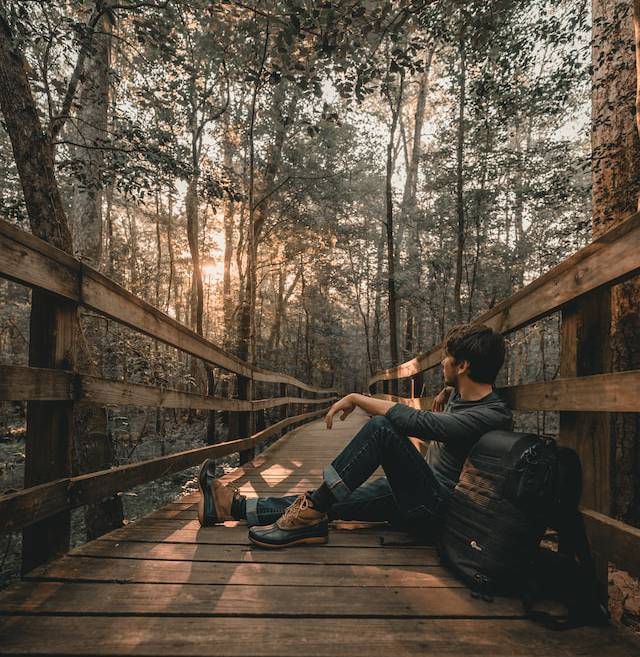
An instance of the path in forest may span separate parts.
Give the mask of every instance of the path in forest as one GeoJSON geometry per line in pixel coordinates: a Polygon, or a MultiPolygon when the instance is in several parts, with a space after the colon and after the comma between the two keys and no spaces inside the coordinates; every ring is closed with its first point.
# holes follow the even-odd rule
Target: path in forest
{"type": "MultiPolygon", "coordinates": [[[[624,632],[610,628],[551,632],[523,619],[520,601],[500,598],[490,603],[477,599],[441,566],[433,547],[412,545],[410,537],[381,524],[333,523],[329,545],[269,551],[250,547],[245,524],[235,523],[200,529],[196,513],[196,495],[188,495],[140,520],[86,544],[62,558],[32,572],[25,580],[0,593],[0,654],[13,654],[311,656],[421,655],[425,654],[513,656],[580,655],[620,657],[640,654],[640,644],[624,632]]],[[[312,422],[289,433],[246,466],[224,477],[247,495],[300,493],[320,483],[322,468],[368,418],[356,412],[328,432],[321,421],[312,422]]]]}

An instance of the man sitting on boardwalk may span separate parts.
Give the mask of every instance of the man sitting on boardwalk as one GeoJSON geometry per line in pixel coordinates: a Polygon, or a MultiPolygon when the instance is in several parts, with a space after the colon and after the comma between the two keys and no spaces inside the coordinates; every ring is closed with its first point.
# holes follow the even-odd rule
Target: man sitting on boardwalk
{"type": "Polygon", "coordinates": [[[201,496],[198,507],[198,516],[202,527],[231,519],[246,520],[250,526],[249,538],[254,544],[271,549],[290,545],[327,543],[330,519],[400,522],[405,528],[420,534],[429,534],[437,530],[444,517],[448,499],[459,478],[465,459],[471,448],[484,433],[496,429],[511,429],[511,411],[492,388],[504,360],[505,347],[502,335],[481,324],[464,324],[452,328],[446,336],[442,365],[445,384],[453,388],[443,412],[416,410],[402,404],[352,393],[335,402],[325,416],[326,426],[331,429],[334,416],[338,413],[343,421],[357,406],[373,417],[323,471],[323,482],[317,489],[298,496],[247,498],[216,480],[211,471],[212,461],[206,460],[201,466],[198,479],[201,496]],[[426,456],[422,456],[408,436],[430,441],[426,456]],[[380,465],[387,476],[365,483],[380,465]]]}

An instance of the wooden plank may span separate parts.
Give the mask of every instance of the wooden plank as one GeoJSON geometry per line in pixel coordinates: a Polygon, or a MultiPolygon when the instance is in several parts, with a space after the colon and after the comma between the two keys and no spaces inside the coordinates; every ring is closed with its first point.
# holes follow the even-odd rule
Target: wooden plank
{"type": "MultiPolygon", "coordinates": [[[[413,547],[410,536],[390,531],[384,525],[379,529],[366,532],[331,530],[329,544],[312,550],[302,547],[279,552],[251,550],[248,542],[246,525],[242,524],[237,527],[224,526],[200,529],[195,521],[193,530],[184,529],[182,525],[175,525],[176,529],[154,526],[146,517],[140,526],[133,525],[110,533],[106,538],[77,548],[74,554],[101,556],[116,555],[139,558],[144,557],[146,549],[155,550],[148,558],[189,559],[189,555],[198,560],[228,561],[248,559],[258,562],[285,562],[289,559],[301,563],[343,563],[340,559],[345,559],[344,563],[383,563],[383,556],[400,560],[392,563],[426,565],[439,563],[431,546],[413,547]],[[165,550],[154,544],[163,542],[169,544],[193,544],[188,550],[180,548],[165,550]],[[240,550],[221,551],[203,546],[241,546],[240,550]],[[384,541],[393,544],[407,542],[403,547],[384,547],[384,541]],[[104,545],[102,543],[119,543],[119,547],[104,545]],[[366,552],[358,552],[352,548],[363,548],[366,552]],[[328,550],[334,553],[328,556],[324,553],[328,550]],[[131,545],[137,543],[150,545],[131,545]]],[[[609,560],[613,561],[621,569],[629,571],[637,576],[640,572],[640,529],[634,527],[591,510],[582,509],[590,540],[599,553],[606,549],[609,560]]]]}
{"type": "MultiPolygon", "coordinates": [[[[312,615],[316,617],[363,617],[401,618],[462,617],[523,618],[523,609],[520,600],[508,598],[496,598],[492,603],[472,598],[466,590],[458,588],[440,589],[433,596],[433,591],[416,588],[302,587],[289,586],[265,587],[242,585],[227,587],[218,585],[200,586],[187,586],[180,584],[129,584],[57,582],[22,582],[0,593],[0,614],[70,614],[168,616],[210,617],[215,616],[263,616],[292,618],[312,615]]],[[[548,605],[544,609],[563,613],[558,605],[548,605]]]]}
{"type": "Polygon", "coordinates": [[[606,556],[607,560],[613,562],[617,568],[628,571],[636,577],[640,577],[640,529],[609,517],[606,515],[590,509],[582,509],[582,511],[590,541],[595,552],[606,556]]]}
{"type": "Polygon", "coordinates": [[[81,291],[83,304],[102,314],[188,353],[235,373],[256,380],[275,383],[284,382],[304,390],[319,392],[326,392],[306,384],[290,376],[252,367],[247,363],[226,352],[152,306],[125,290],[109,279],[96,271],[83,265],[81,291]]]}
{"type": "Polygon", "coordinates": [[[440,562],[434,547],[371,548],[339,547],[327,548],[321,545],[309,551],[308,546],[291,547],[286,550],[268,550],[252,548],[245,534],[245,546],[240,546],[174,543],[153,543],[147,542],[100,540],[91,541],[71,551],[70,556],[84,556],[114,558],[201,562],[266,563],[285,563],[338,565],[423,566],[438,566],[440,562]]]}
{"type": "MultiPolygon", "coordinates": [[[[194,531],[206,531],[200,527],[198,520],[167,518],[152,518],[145,516],[144,518],[145,526],[161,527],[166,528],[182,529],[194,531]]],[[[334,521],[329,525],[337,528],[349,530],[364,529],[368,530],[379,525],[386,527],[386,523],[369,523],[350,521],[334,521]]],[[[130,522],[137,524],[143,520],[141,519],[130,522]]],[[[246,523],[242,521],[242,526],[246,527],[246,523]]]]}
{"type": "MultiPolygon", "coordinates": [[[[610,285],[628,279],[640,271],[640,214],[635,214],[534,281],[514,295],[478,317],[475,321],[486,324],[503,333],[511,332],[556,311],[577,297],[605,285],[610,285]]],[[[368,380],[369,387],[379,381],[387,381],[411,376],[435,366],[440,362],[443,344],[438,344],[428,351],[394,368],[390,368],[377,373],[368,380]]]]}
{"type": "Polygon", "coordinates": [[[0,275],[21,284],[40,288],[74,301],[78,301],[80,296],[79,275],[81,264],[69,255],[45,242],[0,220],[0,275]]]}
{"type": "MultiPolygon", "coordinates": [[[[189,543],[195,543],[203,545],[237,545],[248,547],[246,522],[228,523],[214,527],[201,528],[197,521],[185,524],[171,523],[159,523],[147,517],[127,525],[123,529],[114,530],[100,539],[117,542],[122,541],[189,543]]],[[[385,524],[378,528],[366,530],[343,530],[331,529],[330,541],[323,549],[346,547],[377,548],[389,541],[395,546],[404,543],[412,545],[413,539],[405,533],[390,530],[385,524]]]]}
{"type": "Polygon", "coordinates": [[[190,393],[159,387],[108,380],[98,377],[51,369],[19,366],[0,365],[0,400],[64,400],[85,401],[108,405],[131,405],[173,408],[232,411],[257,411],[290,404],[301,405],[324,405],[330,403],[335,397],[315,399],[295,397],[260,399],[249,402],[237,399],[228,399],[190,393]]]}
{"type": "Polygon", "coordinates": [[[568,632],[551,632],[530,622],[513,619],[496,620],[476,619],[427,619],[299,618],[294,622],[289,618],[209,618],[89,617],[11,616],[0,619],[0,649],[4,654],[181,655],[240,657],[310,657],[371,657],[373,645],[376,654],[403,657],[431,655],[498,657],[576,657],[635,657],[640,649],[638,639],[611,628],[589,628],[568,632]]]}
{"type": "MultiPolygon", "coordinates": [[[[254,411],[267,409],[289,404],[305,404],[310,401],[299,397],[275,398],[247,401],[239,399],[229,399],[184,392],[152,386],[112,381],[95,377],[81,376],[79,396],[82,400],[93,401],[109,405],[128,405],[209,410],[234,411],[254,411]]],[[[327,404],[336,397],[325,399],[315,399],[311,401],[315,405],[327,404]]]]}
{"type": "Polygon", "coordinates": [[[36,569],[26,577],[30,580],[83,581],[88,582],[111,581],[148,583],[207,584],[277,586],[281,585],[321,587],[325,586],[340,587],[356,586],[361,587],[464,587],[448,571],[440,566],[413,566],[407,567],[310,564],[248,563],[217,563],[214,568],[210,562],[105,558],[66,556],[49,564],[36,569]]]}
{"type": "Polygon", "coordinates": [[[177,453],[128,465],[55,481],[39,486],[37,490],[28,489],[0,497],[0,532],[29,526],[36,520],[44,517],[44,513],[62,512],[86,504],[100,501],[116,493],[132,487],[185,469],[197,465],[207,457],[214,458],[235,453],[271,436],[293,423],[313,418],[325,411],[321,410],[292,417],[279,422],[247,439],[227,442],[177,453]],[[24,515],[24,509],[32,509],[35,515],[24,515]],[[63,494],[66,485],[67,492],[66,499],[63,494]]]}
{"type": "Polygon", "coordinates": [[[0,365],[0,400],[12,401],[35,400],[72,400],[76,397],[74,382],[74,375],[70,372],[46,368],[0,365]]]}
{"type": "Polygon", "coordinates": [[[7,495],[0,496],[0,532],[6,532],[15,531],[69,509],[69,479],[65,478],[54,482],[49,482],[7,495]]]}
{"type": "MultiPolygon", "coordinates": [[[[640,370],[629,371],[568,378],[561,378],[550,381],[497,388],[496,392],[504,398],[513,410],[524,411],[548,410],[553,411],[640,412],[640,396],[636,393],[640,388],[640,370]]],[[[388,395],[374,395],[377,398],[395,401],[419,410],[431,410],[432,398],[410,398],[388,395]]]]}
{"type": "Polygon", "coordinates": [[[548,382],[528,384],[498,389],[513,409],[523,411],[542,410],[612,412],[640,412],[640,397],[637,393],[640,388],[640,370],[630,371],[553,380],[548,382]]]}

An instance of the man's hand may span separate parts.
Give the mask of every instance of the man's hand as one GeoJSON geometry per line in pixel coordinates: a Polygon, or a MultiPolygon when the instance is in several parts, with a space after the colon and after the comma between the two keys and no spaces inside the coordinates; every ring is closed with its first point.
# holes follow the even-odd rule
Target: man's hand
{"type": "Polygon", "coordinates": [[[325,416],[325,421],[327,429],[331,429],[333,418],[336,413],[341,412],[340,420],[344,421],[349,414],[355,409],[356,405],[351,399],[351,395],[347,395],[332,405],[325,416]]]}
{"type": "Polygon", "coordinates": [[[432,412],[442,412],[445,408],[452,391],[452,387],[444,387],[434,398],[432,404],[432,412]]]}

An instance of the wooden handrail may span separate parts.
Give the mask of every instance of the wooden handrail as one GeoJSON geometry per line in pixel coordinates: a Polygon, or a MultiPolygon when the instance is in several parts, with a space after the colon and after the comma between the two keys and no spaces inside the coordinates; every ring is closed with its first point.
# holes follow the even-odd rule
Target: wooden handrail
{"type": "Polygon", "coordinates": [[[17,366],[0,365],[0,401],[10,401],[57,400],[94,402],[107,405],[130,405],[207,410],[233,411],[258,411],[290,404],[300,404],[311,405],[324,404],[337,398],[336,397],[308,398],[290,396],[253,400],[229,399],[184,392],[161,387],[115,381],[93,376],[79,374],[67,371],[17,366]]]}
{"type": "Polygon", "coordinates": [[[61,512],[108,498],[114,494],[153,480],[197,465],[206,458],[218,458],[246,450],[294,423],[307,421],[325,413],[325,408],[315,411],[290,417],[276,423],[264,430],[244,439],[235,440],[176,453],[140,462],[74,477],[57,480],[0,497],[0,532],[14,531],[61,512]]]}
{"type": "MultiPolygon", "coordinates": [[[[543,275],[506,300],[479,316],[475,321],[483,323],[503,333],[514,331],[556,311],[574,299],[601,286],[616,284],[640,272],[640,212],[614,228],[543,275]]],[[[368,381],[369,387],[378,382],[410,377],[435,366],[441,361],[442,343],[394,368],[389,368],[376,373],[368,381]]]]}
{"type": "Polygon", "coordinates": [[[311,386],[291,376],[256,367],[230,354],[146,302],[134,295],[103,275],[62,251],[39,239],[12,226],[6,222],[0,220],[0,276],[31,287],[36,287],[69,299],[79,304],[214,365],[256,381],[287,384],[309,392],[320,394],[336,394],[336,389],[325,389],[311,386]]]}
{"type": "MultiPolygon", "coordinates": [[[[520,411],[584,411],[607,412],[640,412],[640,396],[637,391],[640,390],[640,370],[629,371],[572,378],[561,378],[545,382],[525,384],[497,388],[496,392],[501,395],[513,410],[520,411]]],[[[411,398],[385,394],[378,394],[374,397],[397,402],[421,410],[431,410],[433,397],[417,397],[411,398]]]]}

